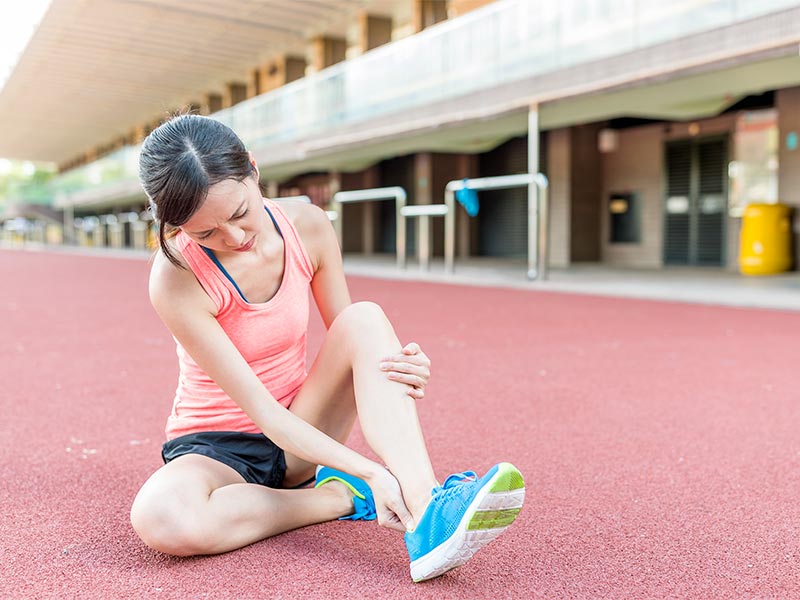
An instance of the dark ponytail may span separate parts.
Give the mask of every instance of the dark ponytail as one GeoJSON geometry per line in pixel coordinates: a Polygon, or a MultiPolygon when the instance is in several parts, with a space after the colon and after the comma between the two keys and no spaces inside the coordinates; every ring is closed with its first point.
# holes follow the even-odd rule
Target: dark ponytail
{"type": "Polygon", "coordinates": [[[230,128],[211,118],[197,115],[185,114],[166,121],[150,133],[144,141],[139,160],[139,179],[150,202],[151,209],[159,229],[159,244],[166,257],[175,265],[182,266],[170,249],[167,240],[172,237],[178,228],[189,220],[204,202],[210,187],[229,178],[240,182],[256,174],[244,144],[230,128]]]}

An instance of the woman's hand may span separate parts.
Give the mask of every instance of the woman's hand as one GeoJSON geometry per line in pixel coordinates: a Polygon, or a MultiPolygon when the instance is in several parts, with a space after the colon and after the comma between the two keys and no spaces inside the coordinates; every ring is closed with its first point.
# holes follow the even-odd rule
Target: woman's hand
{"type": "Polygon", "coordinates": [[[404,532],[414,528],[413,518],[405,504],[399,484],[393,475],[385,468],[376,469],[375,475],[365,479],[372,491],[375,504],[378,523],[382,526],[404,532]]]}
{"type": "Polygon", "coordinates": [[[401,354],[386,357],[382,359],[380,366],[382,371],[387,372],[387,377],[391,380],[409,385],[408,395],[417,400],[421,400],[424,396],[424,389],[430,377],[430,370],[431,362],[417,343],[412,342],[404,347],[401,354]]]}

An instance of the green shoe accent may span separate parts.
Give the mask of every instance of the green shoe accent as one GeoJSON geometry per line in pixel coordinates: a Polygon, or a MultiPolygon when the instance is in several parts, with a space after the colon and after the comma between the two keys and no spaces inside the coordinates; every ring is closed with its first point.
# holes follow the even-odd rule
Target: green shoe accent
{"type": "Polygon", "coordinates": [[[344,484],[354,495],[354,496],[364,500],[365,496],[356,489],[356,488],[343,478],[335,476],[330,476],[320,481],[317,481],[315,488],[318,488],[327,483],[331,481],[336,481],[344,484]]]}
{"type": "Polygon", "coordinates": [[[493,510],[481,511],[477,511],[467,525],[467,530],[495,529],[509,526],[516,518],[522,508],[515,508],[511,509],[493,510]]]}
{"type": "Polygon", "coordinates": [[[509,463],[501,463],[498,468],[499,474],[489,490],[493,493],[516,490],[524,488],[524,481],[522,475],[514,466],[509,463]]]}

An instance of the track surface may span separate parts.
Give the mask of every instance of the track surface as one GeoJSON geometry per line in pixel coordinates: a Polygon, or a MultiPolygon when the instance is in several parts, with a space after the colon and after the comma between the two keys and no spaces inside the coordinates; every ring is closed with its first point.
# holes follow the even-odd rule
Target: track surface
{"type": "MultiPolygon", "coordinates": [[[[797,384],[800,313],[730,309],[680,304],[351,278],[352,297],[381,302],[403,341],[417,340],[432,358],[434,376],[419,410],[438,476],[466,469],[482,472],[501,459],[515,463],[526,476],[528,499],[514,527],[461,568],[424,585],[411,583],[402,536],[372,523],[333,522],[292,532],[225,555],[190,559],[167,558],[144,547],[128,524],[128,509],[138,487],[160,463],[160,446],[177,374],[173,342],[147,303],[147,262],[0,250],[0,374],[4,388],[0,398],[0,598],[683,598],[800,598],[800,395],[797,384]]],[[[317,348],[323,329],[315,318],[310,346],[317,348]]],[[[365,451],[362,436],[356,431],[349,444],[365,451]]]]}

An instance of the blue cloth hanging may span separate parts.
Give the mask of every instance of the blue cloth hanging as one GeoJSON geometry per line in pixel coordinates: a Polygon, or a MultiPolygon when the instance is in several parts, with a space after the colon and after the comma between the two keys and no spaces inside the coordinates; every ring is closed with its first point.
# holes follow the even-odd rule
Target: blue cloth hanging
{"type": "Polygon", "coordinates": [[[469,179],[462,179],[463,187],[455,192],[456,200],[463,206],[470,217],[475,217],[479,211],[479,203],[477,191],[468,187],[469,179]]]}

